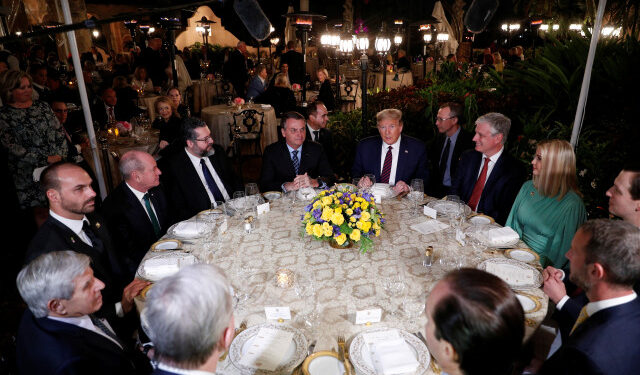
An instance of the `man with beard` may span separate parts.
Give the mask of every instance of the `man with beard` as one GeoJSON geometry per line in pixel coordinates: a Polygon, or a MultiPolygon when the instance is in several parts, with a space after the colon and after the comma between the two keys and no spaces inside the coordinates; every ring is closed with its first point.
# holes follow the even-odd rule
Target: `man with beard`
{"type": "Polygon", "coordinates": [[[96,192],[91,188],[92,180],[86,172],[75,164],[60,162],[51,165],[43,171],[40,182],[49,202],[49,216],[30,243],[27,252],[27,263],[42,254],[56,251],[69,250],[88,255],[92,261],[92,267],[97,277],[106,284],[102,293],[104,302],[100,312],[100,316],[111,320],[112,324],[117,324],[115,319],[133,311],[133,298],[150,283],[136,278],[127,285],[130,280],[125,276],[120,262],[112,245],[111,239],[103,220],[94,213],[96,192]]]}
{"type": "MultiPolygon", "coordinates": [[[[546,361],[539,374],[635,374],[640,366],[640,301],[633,289],[633,285],[640,277],[640,230],[629,222],[605,220],[590,220],[581,226],[574,236],[570,249],[566,255],[570,262],[570,280],[584,290],[589,303],[582,307],[577,318],[560,320],[560,330],[564,331],[562,347],[546,361]]],[[[563,283],[555,278],[545,276],[544,289],[552,301],[557,302],[557,308],[563,311],[572,300],[566,294],[563,283]]]]}
{"type": "Polygon", "coordinates": [[[216,201],[228,201],[235,190],[244,190],[241,180],[237,178],[227,157],[222,147],[214,144],[208,125],[198,118],[192,117],[183,120],[183,132],[185,139],[185,149],[172,155],[161,165],[163,186],[166,186],[169,200],[173,206],[176,220],[183,220],[191,217],[203,210],[210,209],[216,201]]]}

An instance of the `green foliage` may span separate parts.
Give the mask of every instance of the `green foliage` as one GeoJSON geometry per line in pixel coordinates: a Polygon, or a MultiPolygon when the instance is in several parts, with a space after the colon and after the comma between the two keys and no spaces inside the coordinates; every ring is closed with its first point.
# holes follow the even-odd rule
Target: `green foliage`
{"type": "Polygon", "coordinates": [[[333,166],[334,172],[343,178],[347,178],[350,174],[351,167],[355,156],[355,146],[359,140],[366,137],[377,133],[373,119],[373,115],[370,111],[366,126],[362,126],[362,114],[361,110],[355,110],[350,112],[336,112],[330,116],[329,127],[333,133],[334,150],[336,153],[335,157],[337,165],[333,166]]]}

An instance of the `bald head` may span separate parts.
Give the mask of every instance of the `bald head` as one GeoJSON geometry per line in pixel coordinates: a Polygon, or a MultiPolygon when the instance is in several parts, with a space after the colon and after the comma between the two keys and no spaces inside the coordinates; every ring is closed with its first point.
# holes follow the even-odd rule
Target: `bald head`
{"type": "Polygon", "coordinates": [[[121,158],[119,168],[121,174],[126,183],[135,189],[141,192],[145,192],[154,187],[159,185],[159,177],[161,173],[157,166],[155,159],[149,154],[142,151],[133,150],[124,154],[121,158]]]}

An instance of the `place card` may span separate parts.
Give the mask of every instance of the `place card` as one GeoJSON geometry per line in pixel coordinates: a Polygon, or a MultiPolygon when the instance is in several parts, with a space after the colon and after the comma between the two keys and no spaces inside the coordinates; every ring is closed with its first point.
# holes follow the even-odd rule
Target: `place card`
{"type": "Polygon", "coordinates": [[[226,232],[228,228],[228,223],[226,219],[224,220],[223,220],[219,227],[219,233],[221,234],[226,233],[226,232]]]}
{"type": "Polygon", "coordinates": [[[374,202],[377,204],[381,204],[381,195],[374,194],[374,202]]]}
{"type": "Polygon", "coordinates": [[[425,206],[423,208],[423,214],[431,218],[436,219],[437,217],[437,212],[435,209],[425,206]]]}
{"type": "Polygon", "coordinates": [[[260,369],[268,371],[275,371],[286,355],[293,339],[293,332],[286,331],[273,328],[263,327],[252,340],[246,352],[242,354],[242,358],[240,363],[246,366],[260,369]]]}
{"type": "Polygon", "coordinates": [[[265,311],[266,319],[269,320],[289,320],[291,319],[291,315],[290,308],[285,306],[286,307],[264,307],[265,311]]]}
{"type": "Polygon", "coordinates": [[[268,212],[270,212],[270,204],[271,203],[267,202],[266,203],[258,205],[257,208],[257,212],[258,216],[268,212]]]}
{"type": "Polygon", "coordinates": [[[382,314],[382,310],[378,308],[379,309],[372,309],[366,310],[356,311],[355,324],[366,324],[380,322],[382,314]]]}

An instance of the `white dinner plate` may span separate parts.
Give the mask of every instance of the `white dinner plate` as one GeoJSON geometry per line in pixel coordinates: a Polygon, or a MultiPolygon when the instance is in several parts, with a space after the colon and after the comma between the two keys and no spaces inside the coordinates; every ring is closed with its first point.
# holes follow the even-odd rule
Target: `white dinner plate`
{"type": "Polygon", "coordinates": [[[182,247],[182,243],[180,240],[174,239],[164,239],[158,241],[151,245],[151,250],[152,252],[156,252],[172,250],[179,249],[182,247]]]}
{"type": "Polygon", "coordinates": [[[469,222],[474,225],[486,225],[494,223],[494,219],[489,216],[480,214],[474,216],[469,219],[469,222]]]}
{"type": "Polygon", "coordinates": [[[261,375],[284,374],[288,374],[292,372],[296,366],[303,362],[307,355],[307,340],[300,330],[287,325],[267,323],[250,327],[240,333],[233,341],[229,350],[229,357],[236,368],[240,369],[242,374],[261,375]],[[246,366],[241,363],[242,357],[249,349],[255,337],[262,327],[286,331],[293,333],[293,338],[283,360],[273,372],[246,366]]]}
{"type": "Polygon", "coordinates": [[[269,201],[271,201],[279,199],[282,197],[282,193],[277,191],[271,191],[263,193],[264,198],[268,200],[269,201]]]}
{"type": "Polygon", "coordinates": [[[154,282],[170,275],[168,274],[155,274],[144,267],[149,260],[162,261],[166,261],[167,264],[173,264],[177,265],[177,269],[174,273],[182,267],[193,264],[198,263],[197,258],[191,254],[180,251],[171,251],[173,252],[162,253],[144,260],[140,265],[136,273],[138,278],[154,282]]]}
{"type": "Polygon", "coordinates": [[[302,188],[298,190],[297,194],[297,198],[302,201],[309,201],[313,199],[317,194],[316,190],[312,188],[302,188]]]}
{"type": "Polygon", "coordinates": [[[345,368],[343,362],[339,360],[339,355],[334,351],[320,351],[310,355],[310,356],[305,359],[302,366],[303,375],[341,375],[345,372],[345,368]]]}
{"type": "MultiPolygon", "coordinates": [[[[374,332],[390,330],[392,328],[384,327],[371,329],[361,332],[352,339],[349,350],[351,361],[358,373],[364,375],[377,375],[371,357],[370,350],[367,346],[364,339],[363,334],[374,332]]],[[[400,335],[405,341],[411,349],[419,365],[416,371],[411,374],[420,375],[425,374],[429,368],[430,358],[429,351],[424,343],[414,335],[400,329],[396,329],[400,335]]]]}
{"type": "Polygon", "coordinates": [[[507,249],[511,248],[517,244],[520,239],[516,238],[511,241],[503,243],[498,244],[491,242],[489,238],[485,235],[492,229],[502,228],[499,224],[491,223],[487,225],[472,225],[468,227],[464,230],[465,235],[474,238],[479,241],[485,246],[500,249],[507,249]]]}
{"type": "Polygon", "coordinates": [[[516,292],[516,296],[518,300],[522,306],[525,314],[532,313],[540,310],[542,306],[539,300],[534,296],[524,293],[520,292],[516,292]]]}
{"type": "Polygon", "coordinates": [[[513,289],[538,288],[542,285],[543,278],[541,273],[535,268],[528,264],[511,259],[501,258],[491,258],[480,263],[477,268],[493,274],[501,278],[513,289]]]}
{"type": "MultiPolygon", "coordinates": [[[[431,208],[437,211],[437,213],[443,216],[447,216],[451,212],[458,208],[459,203],[443,200],[435,200],[427,203],[427,207],[431,208]]],[[[470,215],[472,210],[469,206],[465,204],[461,204],[464,210],[464,215],[466,216],[470,215]]]]}
{"type": "Polygon", "coordinates": [[[525,248],[517,248],[513,249],[509,249],[505,250],[505,255],[509,258],[528,263],[534,263],[539,262],[540,258],[538,254],[532,250],[525,248]]]}

